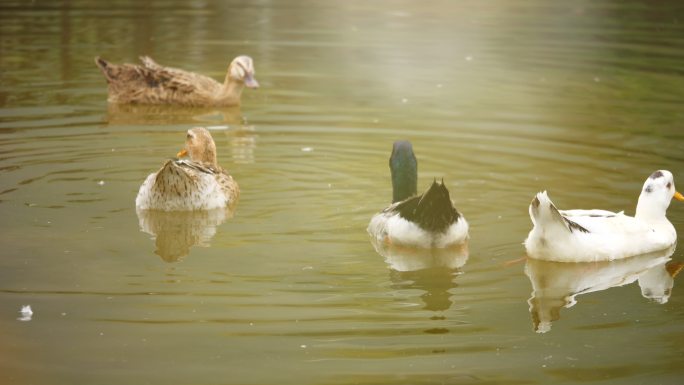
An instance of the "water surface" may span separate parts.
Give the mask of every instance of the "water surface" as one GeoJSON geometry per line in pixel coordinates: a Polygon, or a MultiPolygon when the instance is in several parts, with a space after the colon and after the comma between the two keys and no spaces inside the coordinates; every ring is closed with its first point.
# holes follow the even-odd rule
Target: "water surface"
{"type": "MultiPolygon", "coordinates": [[[[682,260],[682,251],[618,264],[568,267],[523,261],[523,241],[531,226],[526,208],[535,193],[546,188],[560,208],[600,208],[632,214],[642,183],[652,170],[669,168],[683,185],[684,9],[679,2],[572,2],[384,1],[366,2],[270,1],[236,2],[114,1],[101,4],[81,1],[23,3],[8,1],[0,5],[0,308],[0,382],[21,384],[128,383],[266,384],[515,384],[576,383],[675,384],[684,376],[684,300],[671,273],[682,260]],[[468,254],[445,262],[438,256],[381,256],[364,231],[371,216],[390,202],[391,191],[387,161],[393,140],[411,139],[419,161],[419,189],[442,177],[472,228],[468,254]],[[253,56],[261,89],[245,91],[242,108],[222,110],[107,106],[105,82],[92,60],[98,55],[115,62],[134,62],[141,55],[221,79],[230,60],[241,53],[253,56]],[[238,180],[243,194],[230,219],[209,213],[138,219],[133,198],[142,180],[181,148],[186,130],[196,125],[210,126],[218,147],[219,161],[238,180]],[[19,322],[21,306],[31,304],[32,320],[19,322]]],[[[674,202],[668,216],[679,231],[684,227],[684,207],[674,202]]]]}

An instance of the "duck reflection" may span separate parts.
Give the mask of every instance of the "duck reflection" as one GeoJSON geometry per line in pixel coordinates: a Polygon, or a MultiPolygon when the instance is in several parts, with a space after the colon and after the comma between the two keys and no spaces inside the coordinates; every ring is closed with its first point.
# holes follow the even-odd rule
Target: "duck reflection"
{"type": "Polygon", "coordinates": [[[243,124],[233,129],[225,131],[227,139],[230,145],[232,158],[234,163],[245,164],[250,164],[255,162],[255,153],[257,137],[255,126],[243,124]]]}
{"type": "Polygon", "coordinates": [[[684,264],[670,261],[670,257],[674,251],[674,247],[665,250],[613,261],[570,263],[545,261],[528,258],[524,269],[532,285],[532,297],[528,300],[529,308],[533,321],[535,332],[544,333],[551,329],[551,323],[560,318],[560,309],[575,306],[577,295],[600,291],[613,287],[626,285],[638,281],[642,294],[646,298],[662,304],[668,301],[674,282],[674,278],[684,264]]]}
{"type": "Polygon", "coordinates": [[[373,238],[371,242],[378,253],[383,256],[390,269],[390,278],[394,284],[393,289],[418,289],[425,292],[420,296],[425,305],[423,309],[433,311],[446,311],[451,307],[452,303],[450,290],[456,287],[455,276],[459,275],[468,258],[468,248],[467,243],[452,248],[430,249],[409,248],[391,245],[373,238]]]}
{"type": "Polygon", "coordinates": [[[246,118],[242,115],[239,107],[191,107],[159,105],[120,104],[110,103],[108,109],[107,122],[111,124],[126,125],[156,125],[179,124],[202,124],[214,134],[217,144],[221,139],[217,132],[223,132],[230,148],[232,157],[234,162],[243,164],[254,163],[257,135],[254,125],[248,124],[246,118]]]}
{"type": "Polygon", "coordinates": [[[197,246],[206,247],[210,246],[210,241],[215,234],[218,226],[233,216],[235,205],[227,209],[184,211],[178,211],[172,212],[156,210],[137,210],[140,229],[145,232],[155,237],[155,254],[159,255],[165,262],[175,262],[189,254],[191,246],[197,246]]]}
{"type": "Polygon", "coordinates": [[[239,125],[245,123],[239,107],[188,107],[180,106],[127,104],[109,103],[107,109],[107,123],[120,125],[133,124],[155,125],[164,124],[201,124],[205,125],[220,124],[239,125]]]}

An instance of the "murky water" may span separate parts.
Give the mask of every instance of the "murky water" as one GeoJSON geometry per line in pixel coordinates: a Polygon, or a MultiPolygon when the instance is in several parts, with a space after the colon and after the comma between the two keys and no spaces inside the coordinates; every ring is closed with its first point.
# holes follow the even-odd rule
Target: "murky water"
{"type": "MultiPolygon", "coordinates": [[[[684,186],[684,9],[679,1],[640,2],[632,1],[551,3],[535,0],[522,2],[436,1],[291,1],[211,2],[206,1],[2,2],[0,21],[0,382],[18,384],[194,383],[199,384],[487,384],[580,383],[675,384],[684,376],[684,297],[671,273],[683,259],[681,250],[620,263],[573,266],[518,260],[525,255],[521,244],[531,226],[526,209],[535,192],[546,188],[561,208],[601,208],[632,213],[643,181],[654,169],[669,169],[684,186]],[[391,195],[387,158],[394,139],[411,139],[419,161],[419,186],[442,177],[471,226],[469,255],[378,255],[364,230],[371,216],[389,202],[391,195]],[[239,53],[253,56],[261,89],[245,91],[242,109],[117,108],[106,104],[106,87],[92,57],[131,62],[144,53],[166,64],[222,78],[228,62],[239,53]],[[133,199],[142,180],[181,148],[186,130],[195,125],[211,126],[221,162],[238,180],[243,194],[231,219],[215,213],[137,218],[133,199]],[[31,321],[19,321],[21,305],[32,305],[31,321]]],[[[684,206],[674,202],[668,216],[680,232],[684,230],[684,206]]]]}

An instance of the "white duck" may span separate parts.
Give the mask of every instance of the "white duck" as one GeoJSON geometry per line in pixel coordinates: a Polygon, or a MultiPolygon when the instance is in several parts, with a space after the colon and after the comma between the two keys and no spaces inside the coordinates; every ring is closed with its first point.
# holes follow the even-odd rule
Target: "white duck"
{"type": "Polygon", "coordinates": [[[377,241],[399,246],[426,248],[443,248],[462,245],[468,238],[468,224],[464,217],[457,211],[450,198],[449,192],[444,184],[434,181],[425,193],[417,196],[417,161],[410,142],[406,141],[395,141],[389,163],[391,171],[393,193],[393,203],[381,212],[373,216],[367,229],[370,235],[377,241]]]}
{"type": "Polygon", "coordinates": [[[537,194],[528,209],[534,226],[524,243],[529,257],[551,261],[570,262],[608,261],[666,249],[674,245],[677,239],[675,228],[666,217],[666,211],[673,197],[684,202],[684,196],[675,190],[672,174],[664,169],[652,173],[646,181],[639,197],[635,217],[603,210],[558,210],[551,201],[545,191],[537,194]]]}
{"type": "Polygon", "coordinates": [[[172,159],[167,161],[160,170],[149,175],[140,187],[136,200],[136,210],[142,210],[153,209],[157,210],[170,211],[207,210],[222,208],[229,208],[236,204],[239,194],[239,188],[237,182],[222,168],[217,163],[217,159],[215,142],[207,129],[203,127],[196,127],[187,131],[185,148],[178,153],[178,157],[189,155],[191,160],[179,159],[172,159]]]}

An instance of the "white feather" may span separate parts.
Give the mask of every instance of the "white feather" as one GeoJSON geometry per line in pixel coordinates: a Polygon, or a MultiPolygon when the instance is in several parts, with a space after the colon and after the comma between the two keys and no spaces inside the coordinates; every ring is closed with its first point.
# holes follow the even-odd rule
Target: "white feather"
{"type": "Polygon", "coordinates": [[[393,244],[400,245],[423,248],[443,248],[466,241],[468,237],[468,223],[462,216],[443,233],[432,233],[421,228],[416,224],[403,218],[397,213],[393,213],[388,209],[373,216],[366,231],[377,240],[393,244]]]}
{"type": "Polygon", "coordinates": [[[21,317],[18,318],[19,321],[31,321],[33,313],[33,312],[30,305],[23,305],[20,311],[21,317]]]}

